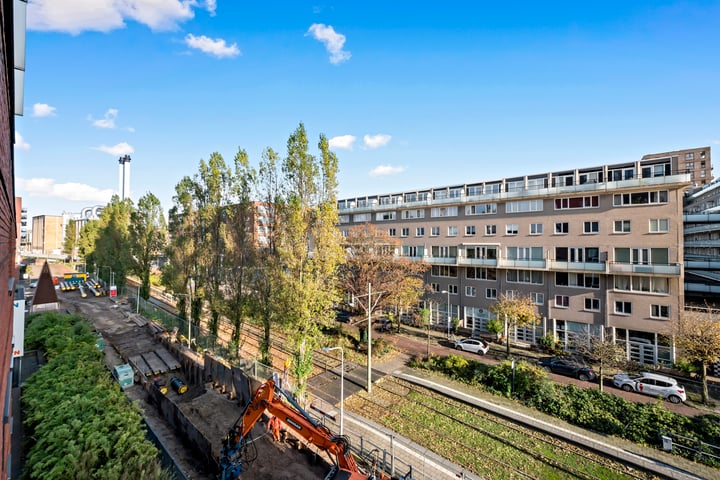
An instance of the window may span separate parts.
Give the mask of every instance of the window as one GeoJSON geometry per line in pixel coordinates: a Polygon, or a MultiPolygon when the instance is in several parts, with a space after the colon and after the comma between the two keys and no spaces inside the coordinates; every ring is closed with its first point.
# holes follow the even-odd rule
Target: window
{"type": "Polygon", "coordinates": [[[669,230],[669,219],[650,219],[650,226],[649,231],[652,233],[667,233],[669,230]]]}
{"type": "Polygon", "coordinates": [[[369,213],[365,213],[361,214],[354,214],[353,217],[353,222],[357,223],[361,223],[370,222],[371,220],[371,214],[369,213]]]}
{"type": "Polygon", "coordinates": [[[648,265],[652,264],[659,265],[669,265],[669,249],[665,248],[615,248],[615,261],[619,263],[624,263],[644,265],[648,265]]]}
{"type": "Polygon", "coordinates": [[[579,176],[579,184],[588,184],[601,183],[603,180],[603,171],[596,171],[592,172],[581,173],[579,176]]]}
{"type": "Polygon", "coordinates": [[[442,290],[440,290],[440,285],[437,283],[432,283],[430,284],[432,292],[438,293],[442,290]]]}
{"type": "Polygon", "coordinates": [[[669,194],[667,190],[660,191],[642,192],[619,194],[615,194],[613,197],[613,206],[625,206],[647,204],[653,204],[668,203],[669,194]]]}
{"type": "Polygon", "coordinates": [[[412,257],[422,257],[424,253],[424,246],[402,245],[402,255],[412,257]]]}
{"type": "Polygon", "coordinates": [[[694,160],[694,153],[686,153],[685,155],[685,159],[686,161],[690,160],[690,161],[694,160]]]}
{"type": "Polygon", "coordinates": [[[614,290],[633,292],[643,292],[659,294],[669,294],[669,281],[667,277],[644,277],[620,275],[614,275],[614,290]]]}
{"type": "Polygon", "coordinates": [[[555,252],[555,260],[562,262],[596,263],[599,263],[599,247],[556,247],[555,252]]]}
{"type": "Polygon", "coordinates": [[[474,215],[497,214],[497,203],[490,203],[488,204],[467,205],[465,208],[465,215],[474,215]]]}
{"type": "Polygon", "coordinates": [[[450,237],[458,236],[457,235],[458,230],[457,226],[448,226],[447,232],[447,236],[450,237]]]}
{"type": "Polygon", "coordinates": [[[594,298],[585,298],[584,301],[585,305],[584,309],[587,311],[600,311],[600,299],[594,298]]]}
{"type": "Polygon", "coordinates": [[[507,247],[506,251],[508,260],[543,260],[543,247],[507,247]]]}
{"type": "Polygon", "coordinates": [[[389,228],[388,231],[388,235],[391,237],[395,237],[397,235],[396,232],[396,228],[389,228]]]}
{"type": "Polygon", "coordinates": [[[614,228],[613,232],[616,233],[630,233],[631,231],[631,221],[629,220],[617,220],[615,221],[614,222],[614,228]]]}
{"type": "Polygon", "coordinates": [[[465,235],[470,236],[474,236],[476,233],[476,227],[473,225],[467,225],[465,228],[465,235]]]}
{"type": "Polygon", "coordinates": [[[584,223],[584,227],[583,232],[586,234],[592,234],[599,233],[599,222],[597,221],[587,221],[585,222],[584,223]]]}
{"type": "Polygon", "coordinates": [[[376,213],[376,221],[382,221],[395,220],[396,218],[396,214],[395,210],[390,212],[380,212],[376,213]]]}
{"type": "Polygon", "coordinates": [[[447,290],[450,294],[457,295],[458,293],[458,285],[454,284],[449,284],[447,290]]]}
{"type": "Polygon", "coordinates": [[[424,236],[425,232],[425,228],[423,227],[417,227],[416,230],[416,235],[417,237],[421,237],[424,236]]]}
{"type": "Polygon", "coordinates": [[[431,217],[449,217],[458,215],[458,206],[451,206],[449,207],[436,207],[431,209],[431,217]]]}
{"type": "Polygon", "coordinates": [[[486,225],[485,228],[485,235],[490,236],[492,236],[496,235],[496,225],[486,225]]]}
{"type": "Polygon", "coordinates": [[[350,216],[348,215],[339,215],[339,223],[343,224],[345,223],[349,223],[350,221],[350,216]]]}
{"type": "Polygon", "coordinates": [[[493,288],[487,288],[486,291],[486,298],[491,299],[497,299],[497,289],[493,288]]]}
{"type": "Polygon", "coordinates": [[[434,226],[436,227],[431,227],[431,236],[439,236],[440,234],[440,227],[434,226]]]}
{"type": "Polygon", "coordinates": [[[506,224],[506,235],[517,235],[519,229],[518,224],[506,224]]]}
{"type": "Polygon", "coordinates": [[[643,166],[641,170],[642,174],[642,178],[648,178],[666,176],[671,175],[671,163],[669,162],[652,165],[647,166],[643,166]]]}
{"type": "Polygon", "coordinates": [[[470,247],[465,247],[465,254],[466,258],[477,259],[497,259],[497,246],[474,246],[470,247]]]}
{"type": "Polygon", "coordinates": [[[505,185],[505,191],[507,192],[520,191],[524,189],[524,182],[523,180],[519,180],[517,181],[507,181],[505,185]]]}
{"type": "Polygon", "coordinates": [[[600,285],[600,278],[598,274],[571,273],[569,272],[555,272],[555,282],[556,286],[563,286],[599,289],[600,285]]]}
{"type": "Polygon", "coordinates": [[[409,236],[409,228],[407,227],[405,227],[401,229],[401,237],[405,237],[409,236]]]}
{"type": "Polygon", "coordinates": [[[483,280],[488,280],[493,281],[497,280],[497,271],[495,268],[473,267],[466,267],[466,278],[470,279],[483,280]]]}
{"type": "Polygon", "coordinates": [[[543,284],[543,271],[525,270],[506,270],[506,278],[507,282],[512,283],[518,283],[543,284]]]}
{"type": "Polygon", "coordinates": [[[531,292],[530,295],[533,304],[536,305],[544,305],[544,295],[543,293],[531,292]]]}
{"type": "Polygon", "coordinates": [[[565,295],[556,295],[555,298],[555,306],[558,308],[568,308],[569,306],[569,296],[565,295]]]}
{"type": "Polygon", "coordinates": [[[651,317],[654,318],[669,319],[670,317],[669,310],[669,306],[663,305],[651,305],[651,317]]]}
{"type": "Polygon", "coordinates": [[[431,246],[432,257],[447,258],[453,258],[457,257],[457,248],[459,247],[453,246],[431,246]]]}
{"type": "Polygon", "coordinates": [[[476,288],[472,286],[466,286],[465,289],[465,296],[470,297],[475,297],[476,295],[476,288]]]}
{"type": "Polygon", "coordinates": [[[631,302],[621,301],[616,301],[615,304],[615,313],[618,314],[631,315],[632,311],[631,302]]]}
{"type": "Polygon", "coordinates": [[[539,199],[534,200],[510,201],[506,203],[506,213],[513,213],[534,212],[543,211],[543,200],[539,199]]]}
{"type": "Polygon", "coordinates": [[[457,266],[436,265],[432,265],[431,268],[431,276],[453,278],[457,278],[457,266]]]}
{"type": "Polygon", "coordinates": [[[611,170],[610,169],[608,173],[610,181],[615,181],[630,180],[634,178],[635,174],[635,170],[631,167],[626,168],[622,168],[611,170]]]}
{"type": "Polygon", "coordinates": [[[423,209],[418,209],[414,210],[403,210],[401,213],[401,218],[404,219],[409,219],[424,218],[425,216],[425,210],[423,209]]]}
{"type": "Polygon", "coordinates": [[[555,234],[568,234],[569,232],[569,223],[567,222],[557,222],[559,223],[555,223],[555,234]]]}
{"type": "Polygon", "coordinates": [[[529,229],[530,236],[531,235],[542,235],[543,233],[543,224],[541,223],[531,223],[529,229]]]}
{"type": "Polygon", "coordinates": [[[586,197],[575,197],[561,198],[555,199],[555,209],[558,210],[570,209],[591,208],[597,208],[599,205],[599,196],[588,196],[586,197]]]}

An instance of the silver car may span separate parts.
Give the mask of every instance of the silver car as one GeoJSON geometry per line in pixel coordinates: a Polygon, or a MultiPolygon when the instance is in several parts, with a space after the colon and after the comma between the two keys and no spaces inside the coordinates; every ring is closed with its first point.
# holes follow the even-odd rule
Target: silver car
{"type": "Polygon", "coordinates": [[[680,385],[674,378],[648,372],[643,372],[638,374],[621,373],[614,376],[613,382],[615,386],[629,392],[635,392],[657,397],[661,397],[673,403],[686,402],[686,393],[684,387],[680,385]]]}
{"type": "Polygon", "coordinates": [[[489,346],[483,341],[479,339],[473,338],[466,338],[462,339],[459,339],[454,342],[455,349],[460,350],[476,353],[483,355],[489,351],[489,346]]]}

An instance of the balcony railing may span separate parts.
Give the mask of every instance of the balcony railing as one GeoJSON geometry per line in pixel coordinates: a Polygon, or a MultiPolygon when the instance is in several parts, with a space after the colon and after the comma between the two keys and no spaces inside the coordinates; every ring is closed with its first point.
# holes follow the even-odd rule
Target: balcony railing
{"type": "Polygon", "coordinates": [[[492,267],[498,267],[498,259],[485,259],[475,258],[459,257],[457,260],[457,264],[460,266],[469,266],[492,267]]]}
{"type": "Polygon", "coordinates": [[[393,210],[441,205],[470,203],[554,196],[562,194],[602,192],[610,193],[642,187],[648,187],[678,184],[689,184],[691,181],[689,172],[679,174],[645,178],[638,177],[626,180],[579,184],[564,186],[520,189],[507,192],[497,192],[471,196],[463,195],[456,197],[450,197],[434,200],[430,198],[425,200],[392,204],[380,204],[376,202],[357,206],[358,200],[343,199],[345,206],[339,208],[339,212],[343,214],[393,210]],[[349,202],[356,206],[348,206],[349,202]]]}
{"type": "Polygon", "coordinates": [[[664,265],[656,264],[634,264],[611,262],[608,265],[608,273],[613,274],[644,274],[667,275],[680,275],[682,266],[681,264],[668,264],[664,265]]]}
{"type": "Polygon", "coordinates": [[[602,272],[606,272],[606,264],[603,262],[570,262],[566,261],[548,260],[548,269],[555,271],[579,271],[602,272]]]}
{"type": "Polygon", "coordinates": [[[546,269],[547,264],[545,260],[528,260],[506,259],[503,258],[498,260],[498,268],[506,268],[529,269],[542,270],[546,269]]]}

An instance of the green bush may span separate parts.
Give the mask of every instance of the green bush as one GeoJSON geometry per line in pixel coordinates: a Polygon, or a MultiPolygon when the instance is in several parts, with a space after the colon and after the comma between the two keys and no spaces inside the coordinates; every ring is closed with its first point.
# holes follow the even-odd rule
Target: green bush
{"type": "Polygon", "coordinates": [[[535,365],[523,361],[515,362],[514,389],[511,361],[506,361],[497,366],[490,366],[455,355],[445,357],[435,356],[414,362],[413,367],[440,372],[450,377],[470,384],[479,385],[491,392],[508,397],[514,392],[514,396],[528,406],[565,421],[600,433],[617,436],[640,444],[657,446],[660,432],[669,432],[716,445],[720,436],[720,416],[712,414],[694,418],[674,413],[666,408],[661,400],[648,404],[637,404],[595,388],[584,389],[571,385],[560,385],[550,381],[544,371],[535,365]]]}
{"type": "Polygon", "coordinates": [[[22,398],[27,438],[34,440],[28,451],[22,477],[26,480],[56,478],[97,479],[132,479],[139,478],[155,480],[172,478],[169,473],[161,470],[157,457],[157,449],[146,438],[146,433],[138,407],[131,404],[104,366],[101,353],[95,346],[96,339],[87,323],[79,317],[53,313],[34,317],[28,327],[30,341],[34,348],[48,351],[49,362],[29,378],[23,388],[22,398]]]}

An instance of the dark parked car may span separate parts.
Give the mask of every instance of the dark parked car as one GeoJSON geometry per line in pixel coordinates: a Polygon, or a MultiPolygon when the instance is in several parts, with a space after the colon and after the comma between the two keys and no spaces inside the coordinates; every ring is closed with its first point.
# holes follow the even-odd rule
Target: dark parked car
{"type": "Polygon", "coordinates": [[[560,356],[543,358],[538,361],[538,365],[542,367],[549,372],[565,375],[577,378],[582,381],[592,381],[596,380],[597,376],[590,366],[580,357],[560,356]]]}
{"type": "Polygon", "coordinates": [[[336,310],[336,320],[340,322],[346,323],[350,323],[351,321],[351,316],[349,312],[340,310],[336,310]]]}

